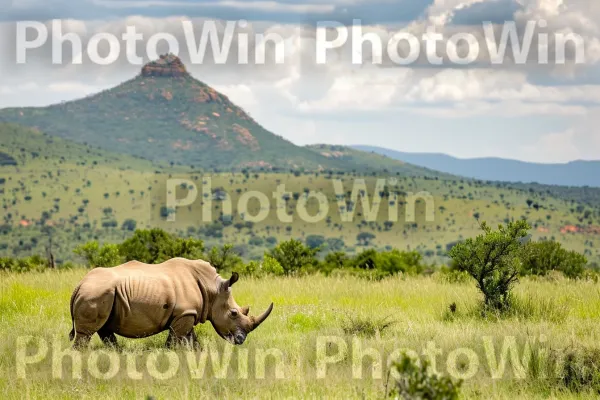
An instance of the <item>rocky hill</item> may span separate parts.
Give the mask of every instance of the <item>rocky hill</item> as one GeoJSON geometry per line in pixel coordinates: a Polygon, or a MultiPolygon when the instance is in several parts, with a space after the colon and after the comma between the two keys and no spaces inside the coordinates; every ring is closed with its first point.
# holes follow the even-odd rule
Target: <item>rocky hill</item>
{"type": "Polygon", "coordinates": [[[246,112],[231,102],[228,97],[190,75],[179,58],[167,55],[144,66],[136,77],[116,87],[86,98],[42,108],[16,108],[0,110],[0,121],[16,123],[23,126],[34,127],[47,134],[112,151],[136,156],[155,161],[164,161],[177,165],[191,166],[198,168],[224,170],[251,168],[266,170],[289,169],[343,169],[343,163],[297,146],[265,129],[246,112]]]}

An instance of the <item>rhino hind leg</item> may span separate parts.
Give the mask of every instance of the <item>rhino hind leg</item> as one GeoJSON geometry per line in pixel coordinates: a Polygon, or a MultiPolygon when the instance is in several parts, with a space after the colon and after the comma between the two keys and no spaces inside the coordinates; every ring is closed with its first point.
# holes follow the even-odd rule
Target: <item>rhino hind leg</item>
{"type": "Polygon", "coordinates": [[[114,333],[106,328],[104,327],[97,332],[102,342],[109,346],[116,347],[118,347],[117,339],[114,333]]]}
{"type": "Polygon", "coordinates": [[[83,333],[76,332],[75,335],[75,340],[73,344],[73,349],[78,350],[84,349],[88,345],[89,341],[90,343],[91,335],[81,334],[83,333]]]}
{"type": "Polygon", "coordinates": [[[79,298],[75,300],[74,309],[75,341],[72,348],[81,349],[87,345],[94,333],[99,332],[106,323],[110,316],[114,301],[114,290],[104,292],[97,296],[82,296],[82,290],[79,290],[79,298]]]}

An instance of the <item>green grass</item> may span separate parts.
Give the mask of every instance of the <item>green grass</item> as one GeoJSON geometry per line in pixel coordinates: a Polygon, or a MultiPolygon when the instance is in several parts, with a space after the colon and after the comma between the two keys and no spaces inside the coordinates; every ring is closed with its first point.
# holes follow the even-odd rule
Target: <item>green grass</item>
{"type": "MultiPolygon", "coordinates": [[[[532,366],[523,379],[516,378],[509,361],[506,375],[501,379],[492,379],[484,347],[485,339],[494,345],[498,358],[504,339],[515,337],[520,357],[528,339],[536,357],[542,348],[553,354],[562,351],[581,350],[598,351],[598,325],[600,318],[600,290],[596,283],[559,280],[524,280],[517,287],[515,296],[523,302],[520,312],[500,318],[483,318],[470,311],[478,306],[480,298],[472,283],[448,284],[438,277],[396,278],[373,282],[350,278],[330,278],[315,276],[290,278],[242,279],[232,292],[240,305],[250,304],[252,312],[259,312],[273,300],[275,307],[272,316],[239,347],[231,346],[218,337],[209,324],[197,326],[196,331],[203,342],[209,365],[202,379],[190,379],[185,348],[176,351],[182,362],[179,372],[171,378],[163,380],[153,378],[143,366],[150,354],[160,355],[165,338],[165,333],[150,338],[137,340],[118,338],[121,349],[114,355],[121,358],[121,369],[116,378],[106,381],[89,376],[85,367],[82,380],[71,380],[71,361],[65,361],[61,370],[66,379],[52,379],[51,355],[38,364],[26,366],[26,379],[16,379],[16,341],[19,336],[29,335],[50,341],[55,337],[61,349],[68,349],[68,333],[71,328],[69,305],[70,292],[87,271],[77,268],[72,271],[0,275],[0,392],[4,399],[39,398],[143,398],[146,394],[158,398],[382,398],[385,391],[387,368],[383,361],[381,380],[370,377],[372,365],[367,356],[363,362],[362,379],[353,379],[352,344],[375,349],[386,357],[399,349],[424,350],[431,341],[442,352],[437,358],[437,370],[447,375],[446,361],[450,352],[458,348],[472,349],[479,357],[478,373],[464,383],[463,398],[518,399],[553,398],[557,399],[596,398],[587,386],[577,392],[571,391],[557,381],[541,377],[532,366]],[[348,351],[340,361],[328,367],[324,379],[318,379],[317,339],[331,336],[346,343],[348,351]],[[223,355],[231,351],[231,368],[221,380],[210,365],[210,351],[223,355]],[[267,357],[264,380],[256,377],[260,370],[255,357],[266,349],[277,349],[283,356],[283,365],[277,366],[276,357],[267,357]],[[347,334],[348,324],[376,326],[383,320],[395,322],[371,335],[347,334]],[[127,377],[125,363],[127,357],[136,360],[142,379],[136,380],[127,377]],[[248,379],[242,379],[238,363],[248,351],[248,379]],[[444,317],[450,303],[458,304],[453,320],[444,317]]],[[[104,348],[96,336],[89,350],[81,354],[84,368],[94,350],[104,348]]],[[[166,359],[159,357],[158,370],[164,372],[169,368],[166,359]]],[[[100,371],[108,367],[107,356],[100,356],[100,371]]],[[[338,345],[332,343],[327,349],[327,355],[335,354],[338,345]]]]}

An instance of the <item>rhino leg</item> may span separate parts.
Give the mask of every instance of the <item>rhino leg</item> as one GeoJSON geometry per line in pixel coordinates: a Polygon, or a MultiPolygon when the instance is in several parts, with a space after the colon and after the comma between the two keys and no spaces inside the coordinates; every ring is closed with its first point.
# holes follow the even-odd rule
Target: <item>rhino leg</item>
{"type": "Polygon", "coordinates": [[[102,329],[101,329],[97,332],[101,340],[107,345],[114,347],[118,347],[117,339],[116,338],[115,334],[111,331],[103,327],[102,329]]]}
{"type": "Polygon", "coordinates": [[[74,342],[72,347],[76,350],[84,349],[88,344],[91,338],[91,335],[86,335],[79,332],[76,332],[74,342]]]}
{"type": "Polygon", "coordinates": [[[108,290],[96,296],[89,293],[83,293],[81,288],[77,299],[75,300],[74,309],[75,341],[72,348],[83,348],[88,344],[93,334],[101,330],[110,316],[114,301],[114,290],[108,290]]]}
{"type": "Polygon", "coordinates": [[[195,347],[198,343],[197,338],[193,329],[196,317],[196,315],[189,315],[183,315],[175,319],[171,324],[168,337],[167,336],[166,347],[172,347],[178,344],[190,345],[195,347]]]}

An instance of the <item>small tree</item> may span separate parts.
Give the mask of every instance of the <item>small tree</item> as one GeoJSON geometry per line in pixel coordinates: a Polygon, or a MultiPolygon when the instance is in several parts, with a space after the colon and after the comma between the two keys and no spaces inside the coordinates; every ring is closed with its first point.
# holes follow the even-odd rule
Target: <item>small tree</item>
{"type": "Polygon", "coordinates": [[[324,236],[320,235],[309,235],[306,239],[305,241],[307,246],[313,249],[321,248],[321,247],[325,242],[326,240],[324,236]]]}
{"type": "Polygon", "coordinates": [[[520,254],[523,246],[521,240],[525,238],[531,228],[525,220],[511,222],[505,227],[500,225],[497,231],[493,231],[484,221],[480,225],[484,233],[474,239],[469,239],[455,246],[450,250],[449,255],[454,260],[454,267],[461,271],[465,271],[476,280],[479,290],[484,294],[484,307],[499,310],[503,310],[510,306],[510,292],[513,285],[517,282],[521,266],[520,254]]]}
{"type": "Polygon", "coordinates": [[[376,237],[375,235],[369,232],[362,232],[358,234],[356,240],[357,238],[358,243],[364,246],[368,246],[376,237]]]}
{"type": "Polygon", "coordinates": [[[232,244],[225,244],[220,250],[217,246],[213,246],[208,256],[208,261],[216,270],[220,272],[224,270],[231,271],[237,266],[241,266],[242,261],[238,254],[236,253],[232,244]]]}
{"type": "Polygon", "coordinates": [[[134,260],[150,264],[157,264],[172,258],[179,257],[190,259],[200,259],[203,257],[204,245],[202,240],[191,238],[184,239],[175,237],[161,229],[156,228],[149,230],[136,230],[133,236],[122,243],[119,247],[121,255],[128,261],[134,260]]]}
{"type": "Polygon", "coordinates": [[[122,260],[122,258],[119,252],[119,246],[115,244],[105,244],[102,248],[96,240],[77,247],[74,251],[74,253],[86,259],[88,266],[92,268],[99,267],[113,267],[120,264],[122,260]]]}
{"type": "Polygon", "coordinates": [[[291,240],[283,242],[270,251],[269,255],[277,261],[283,268],[286,274],[297,272],[304,268],[311,266],[317,266],[319,263],[315,256],[319,249],[312,249],[306,246],[301,242],[292,238],[291,240]]]}
{"type": "Polygon", "coordinates": [[[123,222],[122,227],[121,229],[124,230],[131,231],[135,231],[137,226],[137,222],[133,219],[128,219],[123,222]]]}

